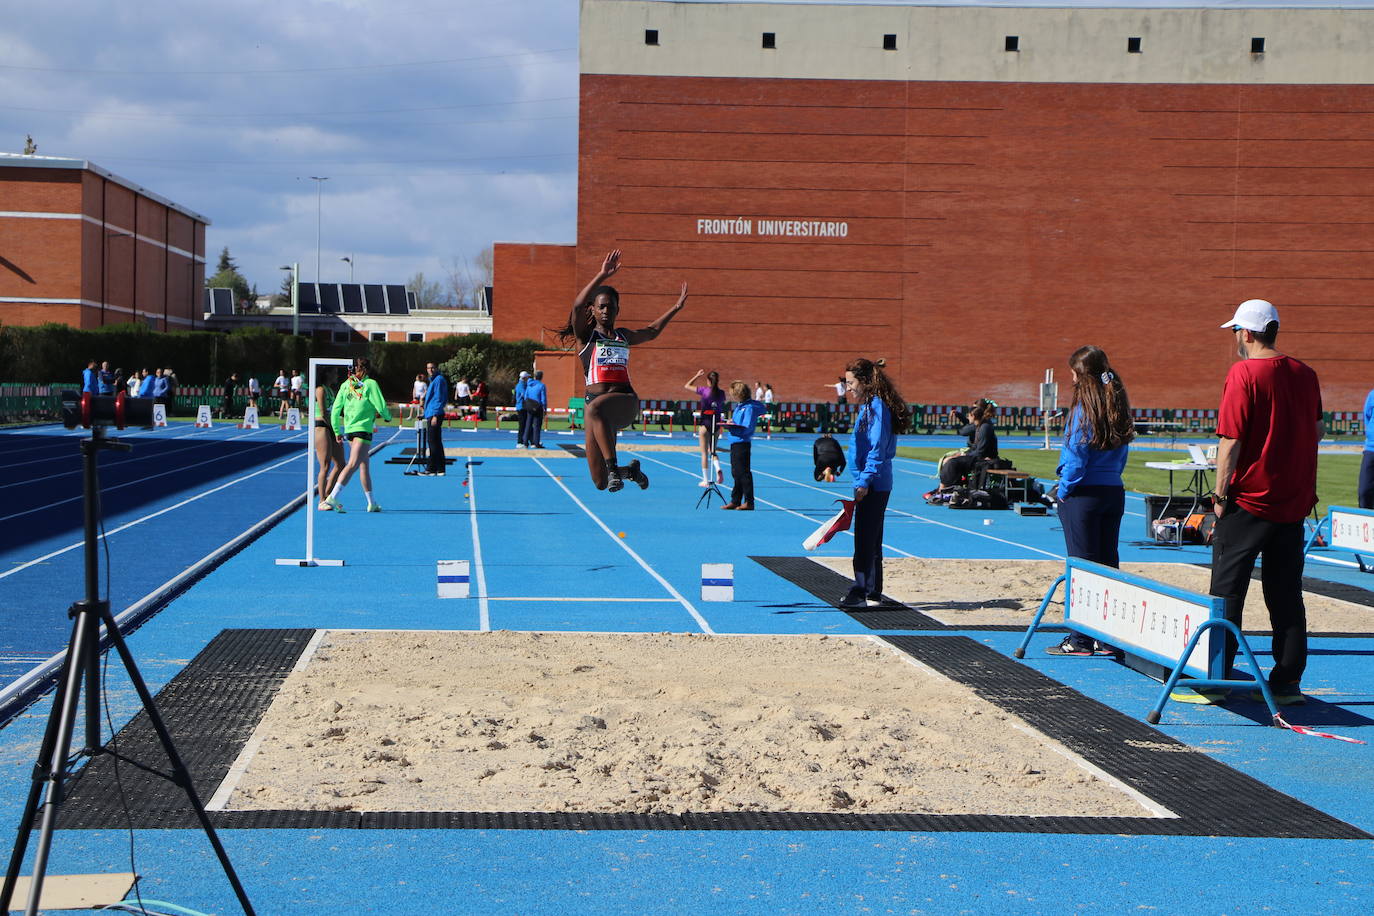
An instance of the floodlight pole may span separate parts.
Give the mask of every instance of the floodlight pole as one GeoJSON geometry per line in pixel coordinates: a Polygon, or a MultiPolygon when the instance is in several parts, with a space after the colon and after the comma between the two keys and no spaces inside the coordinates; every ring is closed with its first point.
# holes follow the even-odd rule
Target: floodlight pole
{"type": "Polygon", "coordinates": [[[317,181],[317,259],[316,282],[323,282],[320,273],[321,232],[322,216],[322,187],[323,181],[329,180],[329,176],[309,176],[311,180],[317,181]]]}

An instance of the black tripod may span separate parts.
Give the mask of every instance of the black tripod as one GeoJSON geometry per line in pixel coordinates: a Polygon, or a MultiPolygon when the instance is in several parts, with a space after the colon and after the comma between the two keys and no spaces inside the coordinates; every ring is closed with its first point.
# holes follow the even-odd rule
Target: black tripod
{"type": "MultiPolygon", "coordinates": [[[[99,449],[131,450],[129,443],[105,438],[102,427],[96,426],[90,439],[83,440],[85,598],[73,604],[68,613],[75,621],[18,832],[0,896],[0,912],[8,912],[42,797],[41,820],[25,916],[34,916],[38,910],[57,813],[64,799],[64,784],[73,768],[83,758],[112,752],[101,745],[100,624],[119,655],[171,765],[172,774],[162,774],[184,791],[234,890],[245,915],[251,916],[255,913],[194,788],[189,773],[179,755],[106,602],[98,596],[97,511],[98,499],[97,456],[99,449]],[[86,695],[84,747],[73,756],[71,752],[83,683],[86,695]]],[[[128,762],[143,769],[150,769],[135,761],[128,762]]]]}

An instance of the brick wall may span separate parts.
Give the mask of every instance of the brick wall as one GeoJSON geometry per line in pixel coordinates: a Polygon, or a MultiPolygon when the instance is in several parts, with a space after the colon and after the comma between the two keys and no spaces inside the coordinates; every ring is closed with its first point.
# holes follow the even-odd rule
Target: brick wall
{"type": "Polygon", "coordinates": [[[1063,377],[1068,353],[1086,342],[1104,346],[1141,406],[1203,406],[1215,403],[1232,356],[1232,339],[1217,327],[1245,297],[1270,298],[1284,317],[1280,348],[1312,364],[1322,378],[1328,408],[1357,409],[1374,378],[1374,276],[1368,268],[1370,225],[1358,203],[1374,195],[1374,175],[1360,113],[1374,107],[1374,87],[883,82],[582,75],[578,232],[574,274],[536,269],[540,246],[526,246],[526,261],[497,246],[496,334],[503,337],[563,322],[568,302],[611,247],[624,248],[622,325],[642,326],[671,306],[682,279],[690,282],[690,303],[660,339],[636,352],[631,370],[644,397],[670,397],[698,367],[772,384],[780,400],[821,398],[848,357],[884,356],[908,400],[950,402],[989,396],[1005,404],[1031,404],[1046,367],[1063,377]],[[846,235],[826,238],[758,234],[760,218],[844,222],[846,235]],[[697,220],[751,219],[750,235],[702,233],[697,220]]]}

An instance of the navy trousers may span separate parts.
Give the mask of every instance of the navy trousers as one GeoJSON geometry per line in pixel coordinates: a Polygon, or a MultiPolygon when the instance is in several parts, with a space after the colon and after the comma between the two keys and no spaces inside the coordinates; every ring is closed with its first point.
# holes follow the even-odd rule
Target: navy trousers
{"type": "Polygon", "coordinates": [[[1358,507],[1368,509],[1374,509],[1374,451],[1362,451],[1362,459],[1358,487],[1358,507]]]}
{"type": "Polygon", "coordinates": [[[1061,520],[1067,556],[1087,560],[1115,568],[1119,566],[1119,533],[1124,510],[1124,486],[1080,485],[1074,489],[1070,495],[1059,502],[1058,515],[1061,520]]]}
{"type": "Polygon", "coordinates": [[[861,590],[868,597],[876,598],[882,594],[883,579],[882,572],[882,545],[885,511],[892,492],[870,490],[864,498],[856,504],[852,524],[854,539],[853,572],[855,591],[861,590]]]}

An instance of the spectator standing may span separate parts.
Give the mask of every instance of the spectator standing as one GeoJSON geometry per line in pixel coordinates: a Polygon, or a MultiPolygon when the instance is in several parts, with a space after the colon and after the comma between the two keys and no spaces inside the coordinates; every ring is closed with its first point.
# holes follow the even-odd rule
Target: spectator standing
{"type": "MultiPolygon", "coordinates": [[[[223,400],[220,413],[222,418],[227,418],[231,416],[231,412],[233,408],[233,401],[236,396],[240,384],[239,377],[237,372],[233,372],[224,382],[223,387],[223,400]]],[[[255,379],[250,379],[250,383],[255,382],[255,379]]]]}
{"type": "Polygon", "coordinates": [[[129,375],[125,384],[129,398],[138,396],[141,383],[141,376],[139,370],[132,370],[129,375]]]}
{"type": "Polygon", "coordinates": [[[683,387],[699,397],[698,413],[700,421],[697,427],[702,471],[702,479],[699,485],[704,488],[712,486],[712,473],[716,484],[723,483],[724,478],[716,452],[720,423],[724,416],[726,398],[724,390],[719,387],[719,374],[715,371],[699,370],[683,387]],[[704,386],[696,386],[696,381],[704,376],[708,384],[704,386]]]}
{"type": "Polygon", "coordinates": [[[167,404],[166,398],[169,384],[163,368],[155,369],[152,395],[156,403],[167,404]]]}
{"type": "Polygon", "coordinates": [[[272,396],[278,400],[278,417],[284,415],[289,387],[289,382],[284,369],[279,369],[279,374],[274,380],[272,390],[272,396]]]}
{"type": "Polygon", "coordinates": [[[299,409],[301,405],[304,388],[305,380],[299,369],[294,369],[289,382],[290,388],[290,405],[299,409]]]}
{"type": "Polygon", "coordinates": [[[344,450],[334,431],[332,423],[332,410],[334,395],[329,386],[336,380],[338,374],[333,367],[321,367],[317,376],[317,384],[313,393],[315,405],[315,417],[312,431],[319,468],[316,483],[316,492],[320,499],[317,510],[332,510],[325,497],[331,492],[344,465],[344,450]]]}
{"type": "Polygon", "coordinates": [[[455,403],[460,406],[469,406],[471,399],[471,386],[466,378],[460,378],[457,382],[454,393],[455,403]]]}
{"type": "Polygon", "coordinates": [[[481,422],[487,420],[487,412],[489,393],[487,385],[484,380],[479,379],[473,391],[472,396],[476,400],[478,408],[478,417],[481,422]]]}
{"type": "Polygon", "coordinates": [[[524,437],[526,449],[543,449],[542,440],[542,426],[547,407],[547,389],[542,380],[542,370],[535,370],[531,379],[527,381],[523,399],[525,431],[524,437]]]}
{"type": "Polygon", "coordinates": [[[1358,504],[1360,508],[1374,509],[1374,389],[1368,393],[1363,409],[1363,424],[1365,439],[1358,485],[1358,504]]]}
{"type": "Polygon", "coordinates": [[[408,406],[406,416],[402,419],[409,420],[423,417],[424,402],[429,385],[426,380],[426,375],[422,373],[416,375],[412,388],[412,400],[408,406]]]}
{"type": "MultiPolygon", "coordinates": [[[[1321,394],[1317,375],[1310,367],[1274,348],[1280,324],[1276,308],[1267,300],[1253,299],[1240,303],[1233,318],[1221,326],[1234,334],[1239,359],[1227,373],[1217,420],[1218,449],[1214,501],[1215,518],[1210,594],[1225,599],[1225,617],[1238,626],[1256,559],[1262,557],[1262,588],[1271,623],[1273,667],[1267,678],[1277,703],[1292,706],[1305,702],[1300,686],[1307,659],[1307,632],[1302,590],[1304,559],[1304,519],[1316,503],[1317,446],[1323,431],[1321,394]]],[[[1179,687],[1170,697],[1183,702],[1213,703],[1225,700],[1225,691],[1179,687]]],[[[1224,662],[1229,672],[1238,646],[1228,633],[1224,662]]]]}
{"type": "Polygon", "coordinates": [[[256,376],[250,376],[247,381],[247,387],[249,403],[256,407],[258,406],[262,391],[260,383],[256,376]]]}
{"type": "Polygon", "coordinates": [[[753,391],[753,399],[759,401],[763,401],[764,389],[762,381],[756,381],[753,391]]]}
{"type": "Polygon", "coordinates": [[[437,371],[436,363],[430,362],[425,366],[429,381],[424,388],[422,409],[426,432],[427,460],[426,470],[419,472],[419,476],[445,476],[446,464],[442,431],[446,408],[449,398],[449,386],[446,378],[437,371]]]}
{"type": "Polygon", "coordinates": [[[91,394],[93,396],[99,394],[97,363],[95,359],[89,359],[83,374],[82,392],[91,394]]]}
{"type": "Polygon", "coordinates": [[[911,417],[910,409],[883,370],[884,362],[857,358],[846,367],[846,386],[860,406],[853,427],[849,461],[852,476],[854,505],[853,526],[854,546],[853,563],[854,583],[840,603],[843,608],[866,607],[869,601],[881,602],[883,581],[882,550],[884,519],[894,482],[893,463],[896,447],[896,435],[909,429],[911,417]]]}
{"type": "Polygon", "coordinates": [[[138,390],[138,396],[150,398],[153,396],[153,392],[155,381],[153,373],[147,367],[141,371],[141,377],[138,390]]]}
{"type": "Polygon", "coordinates": [[[522,370],[515,386],[513,396],[514,406],[517,416],[517,447],[522,447],[526,445],[525,434],[525,414],[523,406],[525,392],[530,376],[530,372],[522,370]]]}
{"type": "Polygon", "coordinates": [[[114,394],[117,381],[116,374],[110,370],[109,361],[102,361],[100,369],[97,378],[98,393],[101,395],[109,396],[114,394]]]}
{"type": "MultiPolygon", "coordinates": [[[[1077,349],[1069,358],[1073,390],[1058,466],[1057,511],[1061,520],[1067,555],[1119,569],[1119,535],[1125,504],[1122,474],[1135,433],[1128,397],[1123,382],[1111,367],[1106,353],[1095,345],[1077,349]]],[[[1082,656],[1116,654],[1114,649],[1073,630],[1060,644],[1047,648],[1048,654],[1082,656]]]]}
{"type": "Polygon", "coordinates": [[[727,510],[753,511],[754,507],[754,494],[751,461],[752,441],[756,423],[765,410],[763,402],[750,396],[749,388],[745,382],[738,380],[730,385],[730,396],[737,402],[729,421],[723,424],[729,450],[733,484],[730,501],[720,508],[727,510]]]}
{"type": "Polygon", "coordinates": [[[165,395],[165,402],[168,406],[168,410],[169,416],[172,412],[172,408],[179,384],[179,380],[171,366],[163,369],[163,377],[166,379],[167,387],[165,395]]]}

